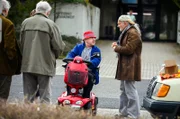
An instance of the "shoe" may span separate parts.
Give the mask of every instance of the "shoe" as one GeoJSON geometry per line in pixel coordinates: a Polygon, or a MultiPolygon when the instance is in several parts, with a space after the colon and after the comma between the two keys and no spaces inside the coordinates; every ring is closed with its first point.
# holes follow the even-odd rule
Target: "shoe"
{"type": "Polygon", "coordinates": [[[123,119],[128,116],[125,115],[119,114],[116,114],[115,117],[115,119],[123,119]]]}
{"type": "Polygon", "coordinates": [[[139,118],[134,118],[128,115],[128,116],[123,119],[137,119],[139,118]]]}

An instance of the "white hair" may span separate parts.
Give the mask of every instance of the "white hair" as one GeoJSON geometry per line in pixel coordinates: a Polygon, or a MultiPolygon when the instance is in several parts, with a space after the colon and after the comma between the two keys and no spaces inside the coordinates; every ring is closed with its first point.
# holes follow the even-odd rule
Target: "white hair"
{"type": "Polygon", "coordinates": [[[9,1],[5,0],[0,0],[0,13],[2,13],[2,10],[6,10],[5,9],[9,10],[11,6],[9,1]]]}
{"type": "Polygon", "coordinates": [[[133,25],[136,23],[130,19],[132,18],[129,17],[129,15],[121,15],[118,19],[118,21],[123,21],[124,22],[125,21],[133,25]]]}
{"type": "Polygon", "coordinates": [[[52,7],[50,5],[47,1],[41,1],[37,3],[36,6],[36,13],[46,13],[50,11],[51,11],[52,7]]]}

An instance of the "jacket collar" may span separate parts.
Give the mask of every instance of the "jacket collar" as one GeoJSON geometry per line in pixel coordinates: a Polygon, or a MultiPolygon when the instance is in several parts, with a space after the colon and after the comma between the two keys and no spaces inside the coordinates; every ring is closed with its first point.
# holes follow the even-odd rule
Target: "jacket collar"
{"type": "Polygon", "coordinates": [[[49,19],[50,18],[42,13],[37,13],[34,15],[40,15],[45,17],[49,19]]]}
{"type": "Polygon", "coordinates": [[[5,17],[2,12],[0,15],[1,16],[5,17]]]}
{"type": "Polygon", "coordinates": [[[119,46],[121,43],[121,41],[124,35],[129,29],[133,27],[132,25],[128,25],[122,32],[119,37],[117,43],[119,46]]]}

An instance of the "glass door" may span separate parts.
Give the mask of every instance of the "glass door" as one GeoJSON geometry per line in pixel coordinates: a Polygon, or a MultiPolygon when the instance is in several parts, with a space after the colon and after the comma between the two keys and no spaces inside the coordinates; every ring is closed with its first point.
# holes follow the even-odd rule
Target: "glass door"
{"type": "Polygon", "coordinates": [[[145,7],[147,8],[143,8],[143,17],[142,30],[142,34],[143,40],[155,40],[156,36],[155,27],[156,29],[155,25],[156,15],[156,9],[152,7],[145,7]]]}

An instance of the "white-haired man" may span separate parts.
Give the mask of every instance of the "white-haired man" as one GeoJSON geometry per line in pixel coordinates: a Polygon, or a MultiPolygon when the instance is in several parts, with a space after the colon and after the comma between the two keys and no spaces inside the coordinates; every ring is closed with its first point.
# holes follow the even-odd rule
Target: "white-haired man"
{"type": "MultiPolygon", "coordinates": [[[[12,75],[14,75],[17,73],[18,67],[18,57],[20,57],[20,53],[18,48],[17,43],[15,36],[15,31],[14,24],[8,19],[7,18],[10,7],[10,3],[6,0],[0,0],[0,100],[7,101],[9,95],[12,78],[12,75]]],[[[19,71],[18,71],[19,73],[21,72],[19,71]]]]}
{"type": "Polygon", "coordinates": [[[121,15],[118,20],[118,26],[121,32],[122,32],[118,40],[118,42],[114,42],[112,43],[112,47],[114,50],[118,55],[118,63],[117,67],[116,76],[115,78],[121,81],[120,88],[121,93],[120,98],[120,106],[119,110],[120,114],[120,117],[125,116],[123,117],[128,117],[132,119],[137,119],[140,115],[140,109],[139,98],[138,93],[135,87],[135,81],[141,81],[141,57],[142,43],[141,39],[140,34],[134,25],[135,24],[128,15],[121,15]]]}
{"type": "Polygon", "coordinates": [[[55,75],[56,65],[56,60],[65,46],[64,42],[62,40],[61,35],[55,23],[47,17],[50,15],[51,7],[48,2],[44,1],[41,1],[36,4],[36,11],[35,15],[24,20],[21,27],[20,41],[21,43],[22,61],[21,72],[23,72],[23,85],[25,102],[33,102],[35,98],[36,94],[36,91],[39,90],[40,100],[41,103],[50,103],[50,94],[51,90],[50,83],[50,78],[55,75]]]}

